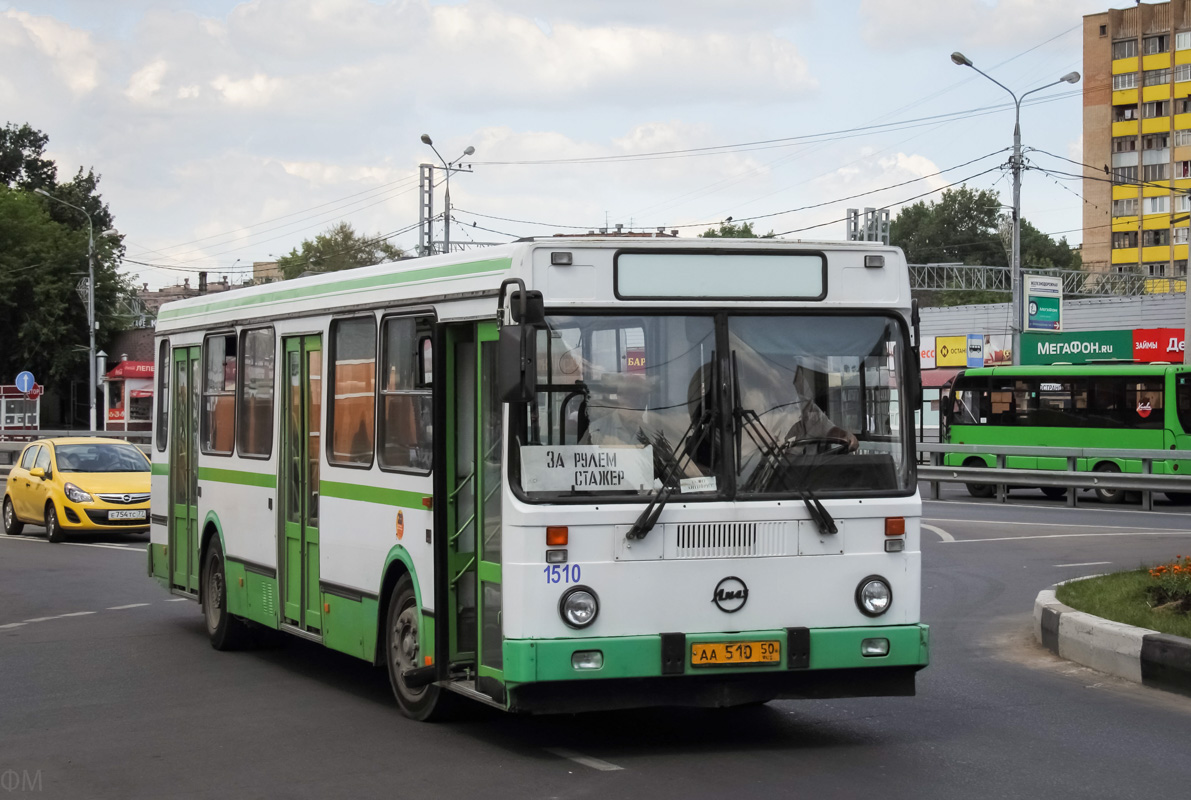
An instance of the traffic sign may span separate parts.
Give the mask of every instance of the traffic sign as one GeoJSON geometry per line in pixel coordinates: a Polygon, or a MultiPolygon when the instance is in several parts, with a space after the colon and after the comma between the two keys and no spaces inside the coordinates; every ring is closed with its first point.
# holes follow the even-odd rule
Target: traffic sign
{"type": "Polygon", "coordinates": [[[16,386],[19,392],[27,394],[32,390],[35,384],[35,380],[33,374],[29,371],[22,371],[16,378],[16,386]]]}
{"type": "Polygon", "coordinates": [[[28,393],[28,398],[31,400],[36,400],[44,393],[44,387],[40,384],[35,383],[28,393]]]}

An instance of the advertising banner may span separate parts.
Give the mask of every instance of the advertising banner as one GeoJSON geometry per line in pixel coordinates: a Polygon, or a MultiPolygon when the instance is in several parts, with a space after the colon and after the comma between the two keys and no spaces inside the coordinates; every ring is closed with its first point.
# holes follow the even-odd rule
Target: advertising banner
{"type": "Polygon", "coordinates": [[[976,368],[984,366],[984,337],[980,334],[967,334],[967,341],[966,364],[967,368],[976,368]]]}
{"type": "Polygon", "coordinates": [[[1112,330],[1050,334],[1022,333],[1022,350],[1020,364],[1025,365],[1083,364],[1093,362],[1116,361],[1131,362],[1133,355],[1133,332],[1126,330],[1112,330]]]}
{"type": "Polygon", "coordinates": [[[1062,278],[1026,274],[1023,276],[1025,316],[1025,320],[1022,327],[1026,331],[1062,331],[1062,278]]]}
{"type": "Polygon", "coordinates": [[[1133,360],[1140,362],[1160,362],[1183,363],[1185,346],[1185,330],[1180,328],[1159,328],[1155,329],[1141,329],[1133,331],[1133,360]]]}
{"type": "Polygon", "coordinates": [[[919,347],[920,353],[920,369],[932,369],[936,367],[936,343],[934,337],[923,337],[919,347]]]}
{"type": "Polygon", "coordinates": [[[1012,365],[1012,334],[984,334],[984,366],[1012,365]]]}
{"type": "Polygon", "coordinates": [[[967,342],[968,338],[965,334],[958,336],[941,336],[935,338],[936,352],[936,366],[940,368],[947,367],[967,367],[967,342]]]}

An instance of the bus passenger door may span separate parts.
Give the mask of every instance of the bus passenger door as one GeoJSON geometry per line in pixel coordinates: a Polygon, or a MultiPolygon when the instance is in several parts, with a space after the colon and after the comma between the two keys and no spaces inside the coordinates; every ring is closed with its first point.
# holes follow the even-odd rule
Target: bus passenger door
{"type": "Polygon", "coordinates": [[[169,460],[169,483],[170,507],[168,551],[170,583],[172,587],[193,593],[198,591],[198,521],[197,516],[198,466],[197,462],[199,449],[198,437],[200,364],[200,347],[176,347],[173,352],[172,365],[175,388],[172,398],[172,443],[169,460]]]}
{"type": "Polygon", "coordinates": [[[320,335],[288,337],[284,339],[284,379],[279,487],[283,534],[279,557],[279,586],[282,597],[282,620],[309,633],[321,631],[321,603],[319,589],[319,469],[321,446],[322,358],[320,335]]]}
{"type": "Polygon", "coordinates": [[[451,662],[466,667],[469,674],[476,676],[476,689],[503,701],[503,647],[501,570],[501,523],[502,405],[495,394],[497,334],[495,322],[453,327],[448,333],[448,375],[450,383],[445,393],[449,426],[448,459],[448,565],[451,662]]]}

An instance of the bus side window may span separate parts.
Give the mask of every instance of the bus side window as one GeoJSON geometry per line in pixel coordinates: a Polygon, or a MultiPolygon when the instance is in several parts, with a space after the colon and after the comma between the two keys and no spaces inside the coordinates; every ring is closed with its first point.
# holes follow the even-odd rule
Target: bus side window
{"type": "Polygon", "coordinates": [[[1176,378],[1176,406],[1178,418],[1184,434],[1191,433],[1191,375],[1185,374],[1179,374],[1176,378]]]}
{"type": "Polygon", "coordinates": [[[379,460],[382,468],[405,470],[426,471],[432,467],[433,416],[431,319],[427,318],[394,317],[383,320],[381,364],[381,414],[379,424],[379,460]]]}
{"type": "Polygon", "coordinates": [[[233,334],[207,336],[204,345],[204,356],[205,366],[202,393],[203,397],[202,424],[202,451],[208,454],[231,455],[235,440],[235,405],[237,336],[233,334]]]}
{"type": "Polygon", "coordinates": [[[328,459],[329,463],[356,466],[370,466],[373,462],[377,347],[375,318],[368,316],[333,320],[331,328],[332,350],[331,378],[332,400],[329,416],[331,432],[328,459]]]}

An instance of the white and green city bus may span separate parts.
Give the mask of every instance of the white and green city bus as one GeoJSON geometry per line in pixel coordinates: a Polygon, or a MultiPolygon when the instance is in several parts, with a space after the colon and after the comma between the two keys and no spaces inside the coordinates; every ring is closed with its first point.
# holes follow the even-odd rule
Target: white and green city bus
{"type": "Polygon", "coordinates": [[[855,243],[555,237],[304,278],[167,304],[159,314],[149,573],[172,593],[198,600],[216,649],[241,646],[255,627],[274,628],[387,667],[400,709],[425,720],[458,695],[517,712],[554,712],[661,705],[731,706],[788,697],[912,695],[917,671],[928,663],[928,628],[920,622],[920,514],[910,418],[918,388],[907,266],[897,248],[855,243]]]}

